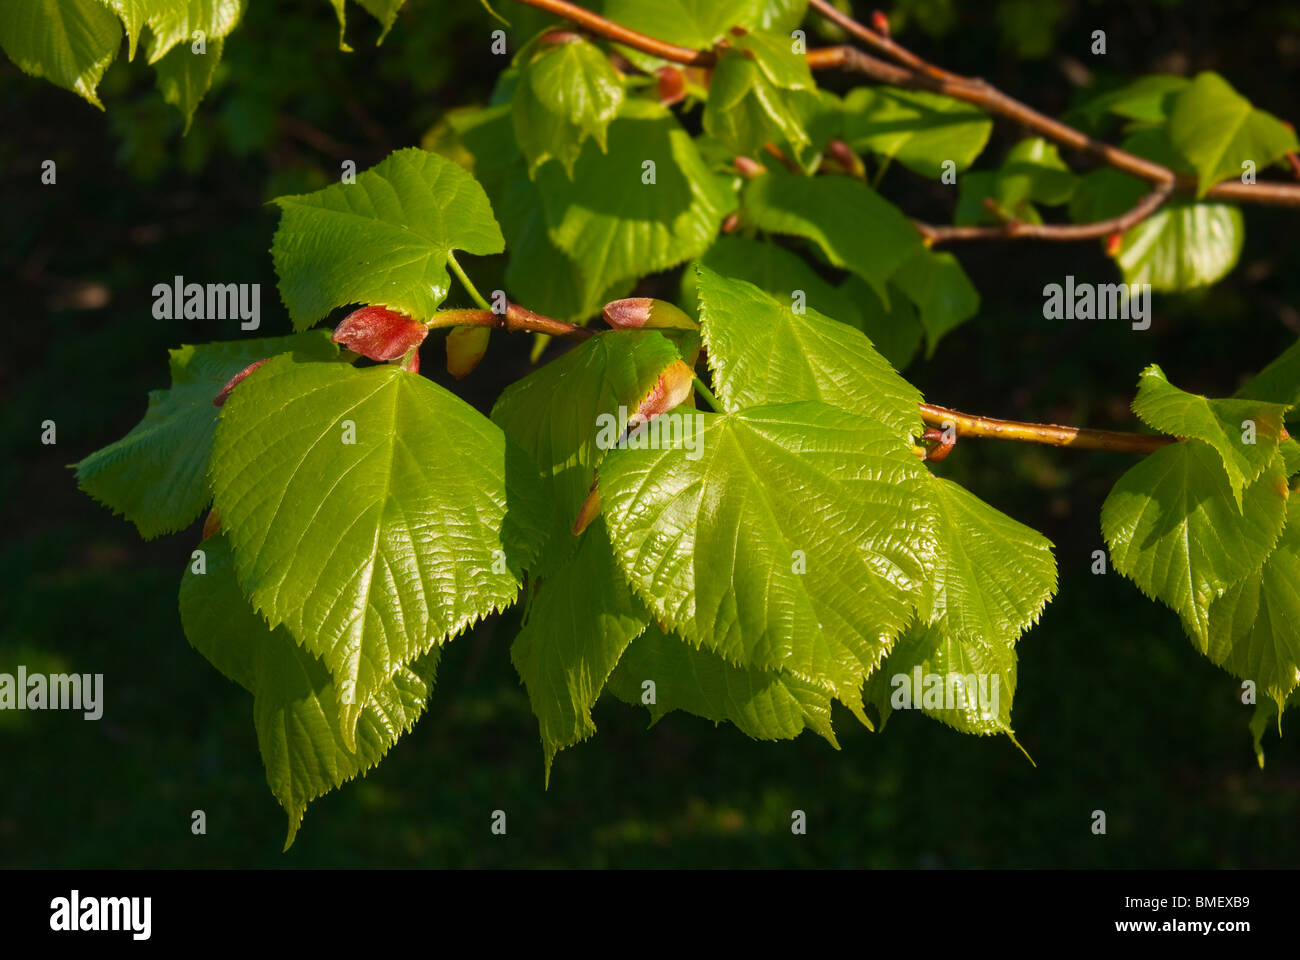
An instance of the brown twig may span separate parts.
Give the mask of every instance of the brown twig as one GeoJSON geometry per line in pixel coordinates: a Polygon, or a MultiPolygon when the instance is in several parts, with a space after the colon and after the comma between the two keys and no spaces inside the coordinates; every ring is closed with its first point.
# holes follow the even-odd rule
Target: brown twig
{"type": "Polygon", "coordinates": [[[483,309],[453,309],[436,312],[428,325],[431,329],[462,326],[485,326],[498,328],[510,332],[533,332],[573,340],[584,340],[594,335],[594,330],[541,315],[510,302],[503,314],[483,309]]]}
{"type": "Polygon", "coordinates": [[[951,424],[958,436],[994,438],[1077,448],[1139,453],[1151,453],[1172,442],[1176,438],[1162,435],[1150,435],[1004,420],[968,414],[938,406],[922,403],[920,407],[923,422],[930,425],[943,428],[951,424]]]}

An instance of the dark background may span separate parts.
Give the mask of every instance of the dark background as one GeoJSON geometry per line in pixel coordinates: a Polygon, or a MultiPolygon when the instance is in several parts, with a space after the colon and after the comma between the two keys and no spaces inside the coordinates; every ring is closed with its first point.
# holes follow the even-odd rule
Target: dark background
{"type": "MultiPolygon", "coordinates": [[[[167,386],[166,348],[240,335],[231,323],[153,319],[151,287],[178,274],[263,284],[261,336],[288,332],[268,253],[276,218],[266,199],[326,185],[348,158],[363,170],[397,147],[415,143],[446,108],[485,100],[504,61],[487,53],[493,23],[476,3],[412,0],[379,50],[376,23],[351,5],[351,55],[337,52],[337,26],[324,0],[254,0],[187,138],[140,58],[114,63],[101,89],[107,114],[0,60],[0,249],[6,276],[0,410],[0,670],[104,672],[106,715],[92,724],[71,713],[0,713],[0,865],[78,867],[506,866],[1247,867],[1300,864],[1297,738],[1268,735],[1266,769],[1258,769],[1235,681],[1193,650],[1173,613],[1149,602],[1124,578],[1089,574],[1102,500],[1131,457],[966,440],[940,469],[1055,541],[1062,586],[1037,627],[1023,637],[1014,723],[1035,767],[1007,740],[964,737],[922,716],[901,714],[875,735],[839,711],[840,753],[810,734],[788,743],[753,743],[733,728],[674,713],[647,733],[644,712],[602,700],[596,738],[559,755],[547,792],[535,722],[507,653],[518,619],[510,612],[449,645],[429,712],[376,771],[311,805],[294,849],[281,856],[285,818],[266,786],[253,730],[251,700],[188,647],[180,628],[174,596],[198,528],[150,542],[78,491],[67,465],[122,435],[142,416],[148,390],[167,386]],[[489,813],[502,807],[510,818],[507,838],[489,834],[489,813]],[[58,186],[39,185],[41,160],[58,161],[58,186]],[[793,808],[808,811],[808,836],[789,834],[793,808]],[[40,445],[40,421],[57,421],[58,445],[40,445]],[[208,835],[190,835],[190,811],[207,811],[208,835]],[[1107,811],[1108,835],[1090,833],[1094,809],[1107,811]]],[[[1041,286],[1049,281],[1116,278],[1098,244],[981,244],[955,249],[983,296],[982,312],[906,372],[934,402],[988,415],[1133,429],[1128,406],[1141,367],[1157,361],[1181,387],[1225,396],[1300,333],[1300,212],[1250,207],[1241,264],[1211,291],[1155,298],[1152,329],[1138,334],[1124,322],[1043,320],[1041,286]]],[[[1051,114],[1145,72],[1219,71],[1257,106],[1299,120],[1300,8],[1287,2],[954,3],[926,0],[897,6],[908,15],[899,37],[929,59],[985,78],[1051,114]],[[1089,54],[1092,30],[1107,30],[1108,55],[1089,54]]],[[[503,385],[528,372],[529,339],[495,335],[484,365],[455,389],[485,411],[503,385]]],[[[894,165],[881,190],[908,212],[939,222],[951,216],[952,195],[894,165]]],[[[1022,133],[1000,121],[979,167],[990,168],[1022,133]]],[[[448,384],[435,337],[423,348],[424,369],[448,384]]],[[[677,272],[647,280],[641,292],[673,295],[677,272]]],[[[536,22],[524,19],[510,35],[513,51],[536,22]]]]}

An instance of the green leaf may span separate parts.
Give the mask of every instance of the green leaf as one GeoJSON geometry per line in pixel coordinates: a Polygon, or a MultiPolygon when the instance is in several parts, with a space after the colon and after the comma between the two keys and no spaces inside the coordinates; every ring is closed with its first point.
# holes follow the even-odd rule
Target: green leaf
{"type": "Polygon", "coordinates": [[[1300,684],[1300,581],[1300,496],[1290,499],[1286,527],[1276,547],[1260,568],[1232,587],[1210,606],[1208,622],[1208,642],[1198,642],[1198,647],[1213,661],[1242,679],[1251,680],[1282,709],[1288,697],[1300,684]]]}
{"type": "MultiPolygon", "coordinates": [[[[1281,717],[1283,712],[1273,700],[1266,700],[1257,704],[1249,722],[1249,728],[1252,734],[1256,756],[1260,769],[1264,769],[1265,757],[1263,747],[1263,737],[1268,728],[1275,724],[1279,736],[1281,736],[1281,717]]],[[[1300,693],[1291,695],[1287,707],[1300,706],[1300,693]]]]}
{"type": "Polygon", "coordinates": [[[137,0],[100,0],[114,10],[121,19],[128,39],[129,58],[134,59],[140,35],[145,26],[149,28],[148,63],[156,64],[178,45],[184,45],[188,50],[194,41],[196,32],[202,32],[206,45],[229,35],[238,24],[244,10],[244,0],[137,0]]]}
{"type": "Polygon", "coordinates": [[[1213,284],[1233,269],[1240,255],[1244,239],[1244,226],[1241,212],[1236,206],[1214,203],[1169,203],[1125,233],[1116,260],[1128,284],[1150,283],[1154,291],[1179,292],[1213,284]]]}
{"type": "Polygon", "coordinates": [[[1014,646],[1003,643],[991,643],[975,639],[959,640],[933,626],[914,625],[900,637],[877,672],[867,682],[863,697],[875,707],[881,718],[881,730],[895,710],[918,710],[962,733],[978,735],[1008,734],[1015,743],[1010,717],[1017,679],[1017,664],[1014,646]]]}
{"type": "Polygon", "coordinates": [[[1041,534],[998,511],[956,483],[940,477],[930,477],[921,495],[931,503],[937,519],[935,529],[937,541],[934,565],[923,586],[919,607],[921,623],[938,626],[945,638],[961,644],[982,644],[987,651],[1000,650],[1014,661],[1008,652],[1018,637],[1036,621],[1056,589],[1057,576],[1051,543],[1041,534]]]}
{"type": "Polygon", "coordinates": [[[823,689],[786,673],[766,671],[733,665],[713,652],[694,648],[679,637],[664,633],[654,623],[625,650],[608,684],[611,693],[631,705],[642,704],[647,682],[654,683],[654,700],[647,705],[654,723],[676,709],[719,723],[730,722],[751,738],[762,740],[792,739],[809,728],[839,749],[831,725],[831,699],[823,689]]]}
{"type": "Polygon", "coordinates": [[[861,181],[835,176],[808,178],[774,170],[751,181],[743,195],[744,218],[760,230],[803,237],[816,243],[834,266],[847,268],[865,280],[882,301],[888,303],[887,281],[904,262],[924,248],[914,225],[894,206],[861,181]]]}
{"type": "Polygon", "coordinates": [[[336,358],[338,350],[324,330],[295,336],[189,345],[170,351],[171,388],[151,392],[145,417],[123,438],[91,454],[74,466],[80,488],[136,525],[145,540],[182,529],[196,519],[211,497],[206,476],[219,410],[212,402],[227,381],[255,361],[291,351],[303,360],[336,358]]]}
{"type": "Polygon", "coordinates": [[[980,296],[958,261],[951,253],[939,253],[923,248],[906,261],[894,274],[893,281],[917,307],[927,340],[927,358],[932,356],[941,338],[977,313],[980,307],[980,296]]]}
{"type": "MultiPolygon", "coordinates": [[[[806,304],[822,314],[855,327],[865,333],[877,350],[897,369],[902,369],[911,361],[919,344],[922,330],[914,305],[891,287],[890,310],[886,308],[867,284],[856,276],[851,276],[837,287],[821,277],[799,256],[775,243],[730,234],[720,237],[699,262],[722,276],[750,282],[782,301],[792,302],[796,291],[803,291],[806,304]]],[[[696,272],[688,269],[683,276],[683,302],[694,303],[696,299],[696,272]]]]}
{"type": "Polygon", "coordinates": [[[224,39],[217,38],[206,45],[205,54],[195,54],[189,46],[177,46],[156,64],[158,86],[165,101],[177,107],[184,118],[184,132],[188,133],[195,111],[210,87],[223,52],[224,39]]]}
{"type": "Polygon", "coordinates": [[[1286,515],[1286,488],[1280,456],[1245,490],[1240,511],[1235,504],[1220,455],[1206,443],[1191,438],[1155,451],[1123,474],[1101,508],[1101,526],[1115,570],[1134,581],[1144,594],[1167,605],[1181,616],[1188,631],[1203,646],[1208,635],[1208,610],[1214,601],[1262,565],[1281,535],[1286,515]]]}
{"type": "Polygon", "coordinates": [[[1170,142],[1195,168],[1198,179],[1198,197],[1203,197],[1213,185],[1223,180],[1242,176],[1245,162],[1253,162],[1257,169],[1263,169],[1290,152],[1300,150],[1295,133],[1270,114],[1255,108],[1216,73],[1208,71],[1199,74],[1175,101],[1168,125],[1170,142]]]}
{"type": "Polygon", "coordinates": [[[589,738],[597,730],[589,714],[625,649],[646,627],[649,618],[643,605],[633,597],[614,559],[603,519],[597,518],[582,535],[580,547],[570,561],[543,579],[525,625],[511,646],[511,660],[526,686],[534,714],[538,717],[548,780],[553,759],[560,750],[589,738]]]}
{"type": "Polygon", "coordinates": [[[1042,223],[1034,203],[1052,206],[1066,203],[1074,193],[1078,180],[1061,159],[1057,147],[1042,138],[1030,138],[1019,142],[1011,149],[999,170],[994,173],[974,173],[961,178],[959,201],[955,221],[959,226],[1001,222],[984,204],[985,198],[991,198],[1005,217],[1013,217],[1029,223],[1042,223]]]}
{"type": "Polygon", "coordinates": [[[1221,457],[1235,500],[1240,508],[1243,489],[1258,478],[1273,460],[1280,440],[1288,405],[1245,399],[1211,399],[1184,391],[1170,384],[1160,366],[1152,364],[1140,376],[1138,393],[1132,407],[1135,414],[1154,429],[1173,436],[1196,438],[1211,446],[1221,457]],[[1254,425],[1251,442],[1246,442],[1246,421],[1254,425]]]}
{"type": "Polygon", "coordinates": [[[252,609],[238,588],[229,541],[219,535],[202,542],[207,572],[201,575],[188,568],[179,591],[181,620],[190,643],[224,674],[254,694],[254,720],[269,787],[289,815],[285,851],[292,845],[308,803],[377,766],[394,742],[413,727],[428,701],[440,652],[437,648],[386,680],[360,714],[355,744],[345,743],[334,721],[341,707],[339,689],[322,663],[298,646],[284,628],[271,629],[252,609]]]}
{"type": "Polygon", "coordinates": [[[761,31],[730,37],[729,44],[731,49],[751,58],[764,76],[772,85],[783,90],[815,90],[816,86],[804,54],[795,51],[795,41],[789,36],[761,31]]]}
{"type": "Polygon", "coordinates": [[[604,13],[607,18],[627,28],[669,42],[696,49],[708,49],[729,33],[731,26],[754,28],[778,23],[778,18],[791,16],[794,4],[787,2],[778,5],[779,0],[653,0],[606,0],[604,13]]]}
{"type": "Polygon", "coordinates": [[[25,74],[46,79],[57,86],[75,93],[102,110],[103,106],[97,94],[97,87],[105,71],[116,55],[122,36],[119,20],[97,0],[6,0],[0,7],[0,47],[25,74]]]}
{"type": "Polygon", "coordinates": [[[1094,123],[1106,112],[1129,119],[1152,124],[1163,124],[1169,116],[1177,97],[1191,82],[1185,77],[1165,74],[1155,74],[1142,77],[1132,83],[1089,100],[1076,109],[1094,123]]]}
{"type": "Polygon", "coordinates": [[[606,149],[606,130],[625,98],[622,80],[603,52],[590,42],[576,41],[545,46],[523,65],[512,103],[513,126],[519,146],[528,160],[530,173],[550,158],[558,159],[571,179],[584,141],[593,137],[603,153],[606,149]]]}
{"type": "Polygon", "coordinates": [[[859,152],[867,150],[896,160],[920,175],[936,179],[943,173],[945,161],[953,161],[958,172],[967,169],[985,147],[992,128],[991,118],[978,108],[959,100],[927,92],[885,87],[857,87],[844,98],[844,136],[849,145],[859,152]]]}
{"type": "Polygon", "coordinates": [[[732,200],[703,162],[690,137],[668,110],[646,100],[627,100],[609,129],[607,155],[587,142],[570,179],[558,164],[547,164],[537,171],[536,184],[545,212],[550,241],[580,266],[584,296],[598,296],[621,282],[669,268],[699,255],[715,240],[722,218],[732,208],[732,200]]]}
{"type": "Polygon", "coordinates": [[[383,305],[421,320],[429,318],[448,295],[447,258],[454,249],[482,255],[502,252],[505,243],[482,187],[456,163],[414,147],[396,151],[374,167],[357,175],[355,183],[339,183],[309,194],[280,197],[273,201],[284,211],[271,248],[282,298],[297,329],[304,329],[326,316],[332,309],[354,303],[383,305]]]}
{"type": "Polygon", "coordinates": [[[1300,405],[1300,339],[1291,346],[1240,389],[1235,396],[1287,404],[1294,406],[1300,405]]]}
{"type": "Polygon", "coordinates": [[[817,400],[862,417],[879,421],[904,440],[922,431],[919,413],[920,391],[901,378],[858,329],[828,318],[809,306],[800,314],[792,309],[790,295],[780,301],[747,281],[724,278],[706,267],[700,267],[698,291],[702,331],[718,397],[727,410],[805,400],[817,400]]]}
{"type": "Polygon", "coordinates": [[[1133,208],[1141,198],[1151,191],[1151,185],[1108,167],[1092,171],[1081,178],[1069,205],[1069,216],[1075,223],[1091,223],[1116,217],[1133,208]]]}
{"type": "Polygon", "coordinates": [[[783,671],[846,697],[877,664],[894,636],[906,625],[931,563],[931,517],[921,493],[926,474],[907,441],[876,421],[816,401],[751,408],[738,413],[672,418],[673,436],[649,434],[650,448],[610,450],[602,465],[598,482],[612,543],[632,587],[665,626],[736,665],[783,671]]]}
{"type": "Polygon", "coordinates": [[[797,158],[801,156],[812,140],[803,128],[799,112],[788,99],[786,94],[761,66],[761,62],[746,57],[737,49],[723,50],[712,73],[703,125],[707,134],[718,139],[737,155],[752,155],[758,153],[767,141],[787,142],[797,158]]]}
{"type": "Polygon", "coordinates": [[[358,369],[342,364],[302,364],[283,356],[266,364],[242,383],[225,406],[217,432],[210,471],[216,508],[234,547],[240,583],[273,627],[284,623],[299,643],[324,661],[339,686],[342,702],[339,725],[349,742],[361,709],[399,668],[485,616],[515,602],[523,569],[532,559],[546,515],[535,470],[494,424],[445,389],[391,364],[358,369]]]}
{"type": "MultiPolygon", "coordinates": [[[[397,14],[405,0],[357,0],[355,1],[381,23],[381,33],[375,45],[381,44],[395,22],[397,14]]],[[[351,47],[344,42],[344,37],[346,21],[345,0],[329,0],[335,11],[339,24],[339,50],[350,51],[351,47]]]]}
{"type": "MultiPolygon", "coordinates": [[[[578,544],[571,531],[605,451],[597,446],[603,418],[615,418],[621,406],[633,412],[654,386],[660,374],[679,357],[676,348],[658,332],[647,330],[612,330],[598,334],[505,389],[491,411],[492,420],[533,460],[547,483],[546,497],[551,509],[550,533],[544,559],[561,559],[578,544]]],[[[542,564],[543,575],[549,563],[542,564]]]]}

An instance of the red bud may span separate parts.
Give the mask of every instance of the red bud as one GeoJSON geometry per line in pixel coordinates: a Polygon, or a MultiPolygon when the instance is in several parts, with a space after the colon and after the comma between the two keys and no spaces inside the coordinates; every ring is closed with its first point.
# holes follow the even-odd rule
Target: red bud
{"type": "Polygon", "coordinates": [[[580,508],[579,514],[574,523],[572,530],[574,536],[579,536],[596,517],[600,514],[602,505],[597,483],[597,477],[593,475],[593,480],[587,496],[580,508]]]}
{"type": "Polygon", "coordinates": [[[872,25],[876,31],[886,38],[890,37],[890,25],[888,17],[881,10],[877,10],[872,12],[872,25]]]}
{"type": "Polygon", "coordinates": [[[336,328],[333,335],[334,342],[344,345],[355,352],[374,360],[385,361],[396,359],[422,343],[428,332],[427,326],[407,316],[381,306],[366,306],[350,313],[336,328]]]}
{"type": "Polygon", "coordinates": [[[271,358],[263,358],[249,365],[239,372],[224,385],[213,400],[214,407],[222,407],[227,400],[234,387],[271,358]]]}
{"type": "Polygon", "coordinates": [[[221,522],[218,513],[214,507],[208,513],[205,519],[200,540],[205,540],[220,531],[221,527],[221,522]]]}
{"type": "Polygon", "coordinates": [[[658,97],[661,105],[667,106],[684,100],[686,95],[685,77],[682,71],[673,65],[665,65],[655,72],[658,82],[658,97]]]}
{"type": "Polygon", "coordinates": [[[949,442],[945,441],[943,431],[935,428],[926,428],[921,438],[926,448],[924,459],[933,462],[937,462],[946,458],[955,446],[955,441],[949,442]]]}
{"type": "Polygon", "coordinates": [[[721,226],[721,232],[725,234],[730,234],[736,230],[740,223],[739,213],[733,212],[725,218],[721,226]]]}
{"type": "Polygon", "coordinates": [[[603,319],[612,327],[622,329],[637,329],[641,328],[698,330],[698,324],[688,315],[671,303],[651,298],[627,298],[607,303],[602,310],[603,319]]]}
{"type": "Polygon", "coordinates": [[[737,156],[734,160],[734,165],[738,173],[749,180],[757,177],[766,172],[766,167],[749,157],[743,156],[737,156]]]}
{"type": "Polygon", "coordinates": [[[1113,258],[1117,256],[1121,248],[1123,237],[1121,233],[1117,232],[1109,235],[1106,242],[1106,255],[1113,258]]]}
{"type": "Polygon", "coordinates": [[[474,370],[486,352],[490,338],[491,328],[486,326],[463,326],[453,328],[446,338],[447,370],[455,379],[462,379],[474,370]]]}

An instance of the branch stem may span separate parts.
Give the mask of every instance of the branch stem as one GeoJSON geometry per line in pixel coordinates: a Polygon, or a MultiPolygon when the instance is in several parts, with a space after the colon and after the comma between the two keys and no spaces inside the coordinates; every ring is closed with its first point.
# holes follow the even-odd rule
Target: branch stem
{"type": "Polygon", "coordinates": [[[1020,441],[1067,447],[1149,454],[1176,440],[1173,436],[1151,435],[1005,420],[968,414],[942,407],[923,403],[920,407],[923,422],[941,428],[951,424],[959,437],[978,437],[1020,441]]]}
{"type": "Polygon", "coordinates": [[[474,301],[481,309],[490,311],[490,306],[474,285],[456,259],[453,252],[448,251],[447,258],[448,265],[474,301]]]}

